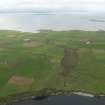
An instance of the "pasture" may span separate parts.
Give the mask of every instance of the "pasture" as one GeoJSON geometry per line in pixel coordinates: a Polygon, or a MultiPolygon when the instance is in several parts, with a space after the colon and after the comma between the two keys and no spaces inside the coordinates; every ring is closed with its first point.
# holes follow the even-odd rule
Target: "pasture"
{"type": "Polygon", "coordinates": [[[60,32],[54,31],[46,31],[38,33],[33,33],[23,32],[4,30],[0,30],[0,95],[1,97],[28,91],[28,92],[40,90],[45,88],[50,89],[69,91],[73,90],[74,91],[84,91],[96,94],[101,94],[101,93],[105,94],[105,32],[101,31],[58,31],[60,32]]]}

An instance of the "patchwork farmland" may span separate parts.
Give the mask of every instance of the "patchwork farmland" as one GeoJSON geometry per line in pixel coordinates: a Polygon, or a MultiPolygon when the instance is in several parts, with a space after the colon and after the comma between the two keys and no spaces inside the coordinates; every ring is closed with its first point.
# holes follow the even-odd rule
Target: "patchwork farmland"
{"type": "Polygon", "coordinates": [[[0,33],[0,96],[3,97],[10,96],[14,94],[19,94],[19,93],[35,91],[41,90],[45,88],[50,89],[61,90],[66,91],[70,91],[72,90],[77,91],[79,90],[97,94],[101,94],[101,93],[105,94],[105,32],[99,31],[58,31],[60,32],[54,31],[46,31],[38,33],[34,33],[22,32],[15,31],[1,30],[0,33]]]}

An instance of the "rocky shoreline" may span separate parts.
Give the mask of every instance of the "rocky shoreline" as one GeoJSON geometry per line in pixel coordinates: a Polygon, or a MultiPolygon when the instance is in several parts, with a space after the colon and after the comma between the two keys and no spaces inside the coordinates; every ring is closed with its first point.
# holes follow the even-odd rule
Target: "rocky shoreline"
{"type": "Polygon", "coordinates": [[[23,93],[19,95],[19,94],[17,95],[13,95],[8,97],[2,98],[0,98],[0,105],[14,105],[11,103],[14,103],[26,100],[35,100],[40,101],[45,99],[51,96],[62,95],[67,96],[71,96],[75,95],[80,96],[92,98],[98,98],[96,99],[105,98],[105,95],[103,94],[92,94],[87,92],[77,91],[60,91],[46,90],[42,90],[40,91],[27,93],[23,93]]]}
{"type": "MultiPolygon", "coordinates": [[[[62,92],[63,91],[54,92],[48,91],[50,92],[41,93],[43,94],[40,93],[36,95],[33,95],[29,97],[27,97],[21,100],[28,100],[26,99],[36,100],[40,101],[45,99],[51,96],[63,95],[66,96],[75,96],[73,95],[86,97],[92,98],[95,98],[100,99],[101,98],[105,98],[105,95],[103,94],[104,95],[100,94],[101,95],[97,94],[93,94],[85,92],[77,91],[78,92],[73,91],[75,92],[71,91],[73,92],[66,92],[68,91],[62,92]]],[[[18,99],[17,102],[19,101],[18,99]]]]}

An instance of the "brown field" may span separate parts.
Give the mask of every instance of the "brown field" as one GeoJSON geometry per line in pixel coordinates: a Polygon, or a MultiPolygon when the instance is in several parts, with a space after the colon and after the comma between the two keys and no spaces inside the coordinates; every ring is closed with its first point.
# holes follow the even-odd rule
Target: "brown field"
{"type": "Polygon", "coordinates": [[[20,76],[12,76],[8,82],[9,84],[22,85],[31,85],[33,83],[34,79],[32,78],[20,76]]]}
{"type": "Polygon", "coordinates": [[[23,47],[32,48],[41,46],[41,43],[40,42],[30,41],[32,42],[27,42],[23,43],[23,47]]]}

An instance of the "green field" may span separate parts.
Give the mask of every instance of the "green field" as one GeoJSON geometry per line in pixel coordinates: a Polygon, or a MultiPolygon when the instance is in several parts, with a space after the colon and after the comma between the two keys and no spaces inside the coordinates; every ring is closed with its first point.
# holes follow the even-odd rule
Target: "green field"
{"type": "Polygon", "coordinates": [[[42,31],[39,33],[35,33],[21,32],[15,31],[1,30],[0,33],[0,96],[7,96],[23,92],[35,91],[40,90],[45,88],[50,89],[69,91],[73,90],[76,91],[84,91],[97,94],[105,94],[105,32],[99,31],[59,31],[61,32],[53,31],[42,31]]]}

